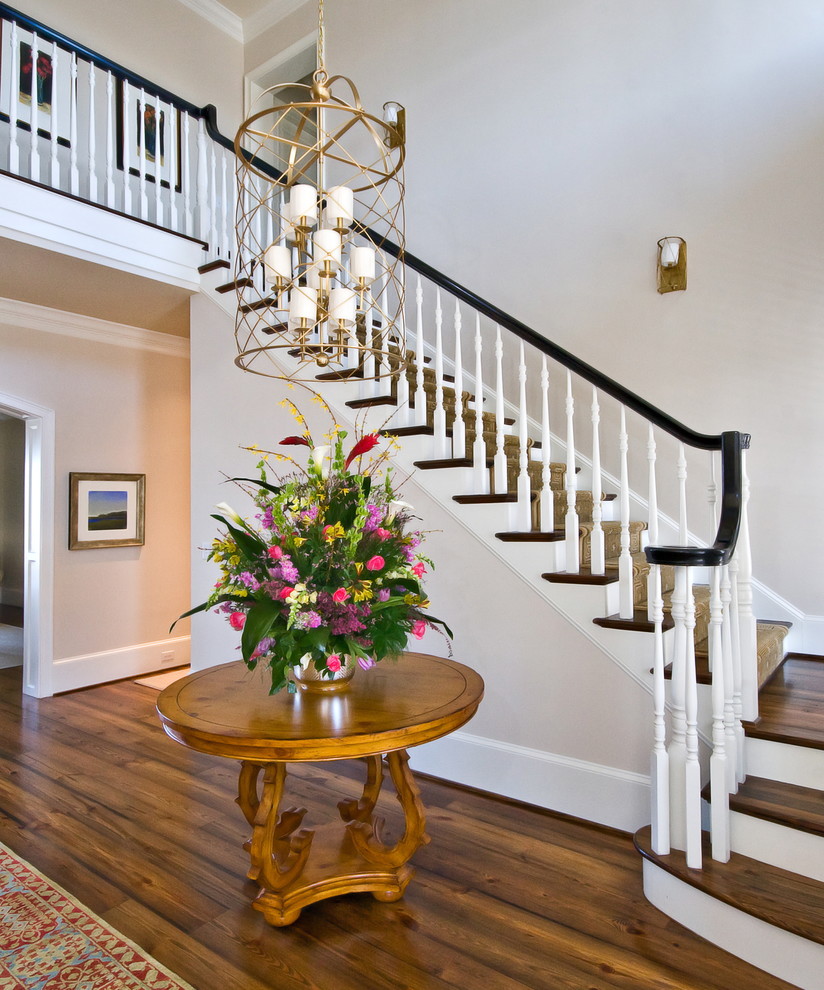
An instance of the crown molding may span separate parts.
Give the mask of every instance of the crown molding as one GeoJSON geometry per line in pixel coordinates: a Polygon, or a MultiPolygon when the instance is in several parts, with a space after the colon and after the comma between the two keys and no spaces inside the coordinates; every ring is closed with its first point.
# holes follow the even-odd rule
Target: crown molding
{"type": "Polygon", "coordinates": [[[244,39],[244,22],[240,17],[221,4],[218,0],[177,0],[182,4],[201,16],[235,40],[242,43],[244,39]]]}
{"type": "Polygon", "coordinates": [[[0,324],[62,335],[93,342],[154,352],[174,357],[189,357],[189,339],[129,325],[117,323],[12,299],[0,298],[0,324]]]}
{"type": "Polygon", "coordinates": [[[272,0],[255,13],[244,19],[243,24],[244,41],[248,42],[275,25],[304,4],[307,0],[272,0]]]}

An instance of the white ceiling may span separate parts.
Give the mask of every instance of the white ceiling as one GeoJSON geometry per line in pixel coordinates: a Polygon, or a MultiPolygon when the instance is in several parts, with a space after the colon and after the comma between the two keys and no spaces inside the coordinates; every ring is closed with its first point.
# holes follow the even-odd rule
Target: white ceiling
{"type": "Polygon", "coordinates": [[[305,0],[177,0],[209,21],[236,40],[247,42],[275,24],[305,2],[305,0]]]}
{"type": "Polygon", "coordinates": [[[245,19],[250,16],[256,14],[265,7],[270,6],[271,0],[220,0],[223,6],[242,19],[245,19]]]}

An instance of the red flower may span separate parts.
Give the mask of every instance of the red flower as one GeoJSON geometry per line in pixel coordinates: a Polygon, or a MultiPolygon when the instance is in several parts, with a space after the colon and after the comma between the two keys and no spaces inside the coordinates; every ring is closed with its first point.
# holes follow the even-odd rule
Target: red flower
{"type": "Polygon", "coordinates": [[[419,560],[416,564],[411,567],[412,572],[418,577],[422,577],[425,572],[425,565],[419,560]]]}
{"type": "Polygon", "coordinates": [[[293,436],[289,436],[280,441],[280,445],[295,445],[310,446],[309,441],[305,437],[293,436]]]}
{"type": "Polygon", "coordinates": [[[366,562],[366,569],[372,571],[377,571],[382,569],[385,565],[385,561],[383,557],[379,555],[375,555],[366,562]]]}
{"type": "Polygon", "coordinates": [[[422,639],[426,631],[427,624],[425,620],[417,620],[412,624],[411,633],[416,639],[422,639]]]}
{"type": "Polygon", "coordinates": [[[374,433],[362,437],[354,446],[346,459],[344,466],[347,469],[355,458],[364,454],[370,451],[380,442],[380,438],[378,434],[374,433]]]}
{"type": "Polygon", "coordinates": [[[242,630],[246,620],[246,615],[242,612],[232,612],[229,617],[229,622],[233,629],[238,630],[242,630]]]}
{"type": "Polygon", "coordinates": [[[340,588],[332,593],[332,597],[333,601],[340,603],[344,602],[348,599],[349,595],[348,591],[344,588],[340,588]]]}

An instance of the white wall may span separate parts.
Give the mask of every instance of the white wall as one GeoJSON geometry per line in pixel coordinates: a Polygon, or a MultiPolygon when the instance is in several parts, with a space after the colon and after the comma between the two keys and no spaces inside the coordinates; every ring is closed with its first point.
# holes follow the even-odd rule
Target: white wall
{"type": "Polygon", "coordinates": [[[212,103],[218,108],[218,125],[226,136],[233,137],[242,117],[242,91],[243,55],[242,45],[178,0],[72,0],[28,0],[20,7],[28,15],[199,107],[212,103]]]}
{"type": "Polygon", "coordinates": [[[185,342],[147,331],[127,346],[101,342],[98,334],[103,321],[65,315],[61,334],[37,329],[42,314],[44,326],[53,311],[18,303],[13,307],[21,316],[15,326],[6,316],[0,322],[0,393],[27,401],[56,411],[56,476],[54,570],[54,691],[163,667],[161,652],[176,649],[178,663],[188,661],[188,629],[179,627],[170,641],[168,630],[173,619],[186,609],[189,597],[188,361],[185,342]],[[68,551],[69,472],[142,473],[146,475],[145,546],[68,551]],[[74,335],[67,335],[67,319],[74,321],[74,335]]]}
{"type": "Polygon", "coordinates": [[[327,6],[328,69],[352,75],[368,109],[394,98],[408,107],[407,248],[702,433],[736,429],[753,433],[751,518],[755,575],[806,613],[823,614],[824,578],[818,566],[819,498],[824,482],[819,426],[824,416],[824,358],[822,266],[824,262],[824,199],[820,194],[821,162],[824,158],[824,12],[818,0],[698,0],[687,5],[646,0],[569,2],[446,0],[388,3],[383,0],[351,0],[327,6]],[[689,289],[684,293],[656,294],[655,242],[667,233],[685,236],[689,249],[689,289]]]}
{"type": "Polygon", "coordinates": [[[0,414],[0,603],[18,607],[23,606],[24,556],[24,483],[25,445],[25,427],[22,420],[0,414]]]}

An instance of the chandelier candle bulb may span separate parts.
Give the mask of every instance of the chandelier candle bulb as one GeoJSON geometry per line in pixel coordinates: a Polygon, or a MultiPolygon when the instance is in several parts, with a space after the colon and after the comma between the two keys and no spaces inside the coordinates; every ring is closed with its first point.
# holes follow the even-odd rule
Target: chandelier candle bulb
{"type": "Polygon", "coordinates": [[[300,326],[315,325],[317,318],[318,289],[307,286],[293,288],[290,296],[289,317],[289,326],[300,326]]]}
{"type": "Polygon", "coordinates": [[[331,227],[337,230],[342,230],[349,226],[354,218],[354,193],[348,186],[336,186],[329,190],[326,197],[326,215],[327,221],[331,227]]]}
{"type": "Polygon", "coordinates": [[[318,213],[317,192],[315,188],[308,184],[297,184],[292,187],[288,210],[291,222],[295,226],[312,227],[316,221],[318,213]]]}
{"type": "Polygon", "coordinates": [[[374,280],[376,272],[376,261],[375,250],[370,247],[352,247],[350,251],[350,272],[353,277],[361,281],[370,281],[374,280]]]}
{"type": "Polygon", "coordinates": [[[353,325],[356,320],[356,310],[357,296],[354,290],[348,288],[336,287],[331,290],[329,306],[329,317],[341,325],[353,325]]]}
{"type": "Polygon", "coordinates": [[[286,246],[273,244],[268,247],[264,254],[264,267],[266,279],[270,284],[279,284],[290,279],[292,274],[292,265],[291,250],[286,246]]]}

